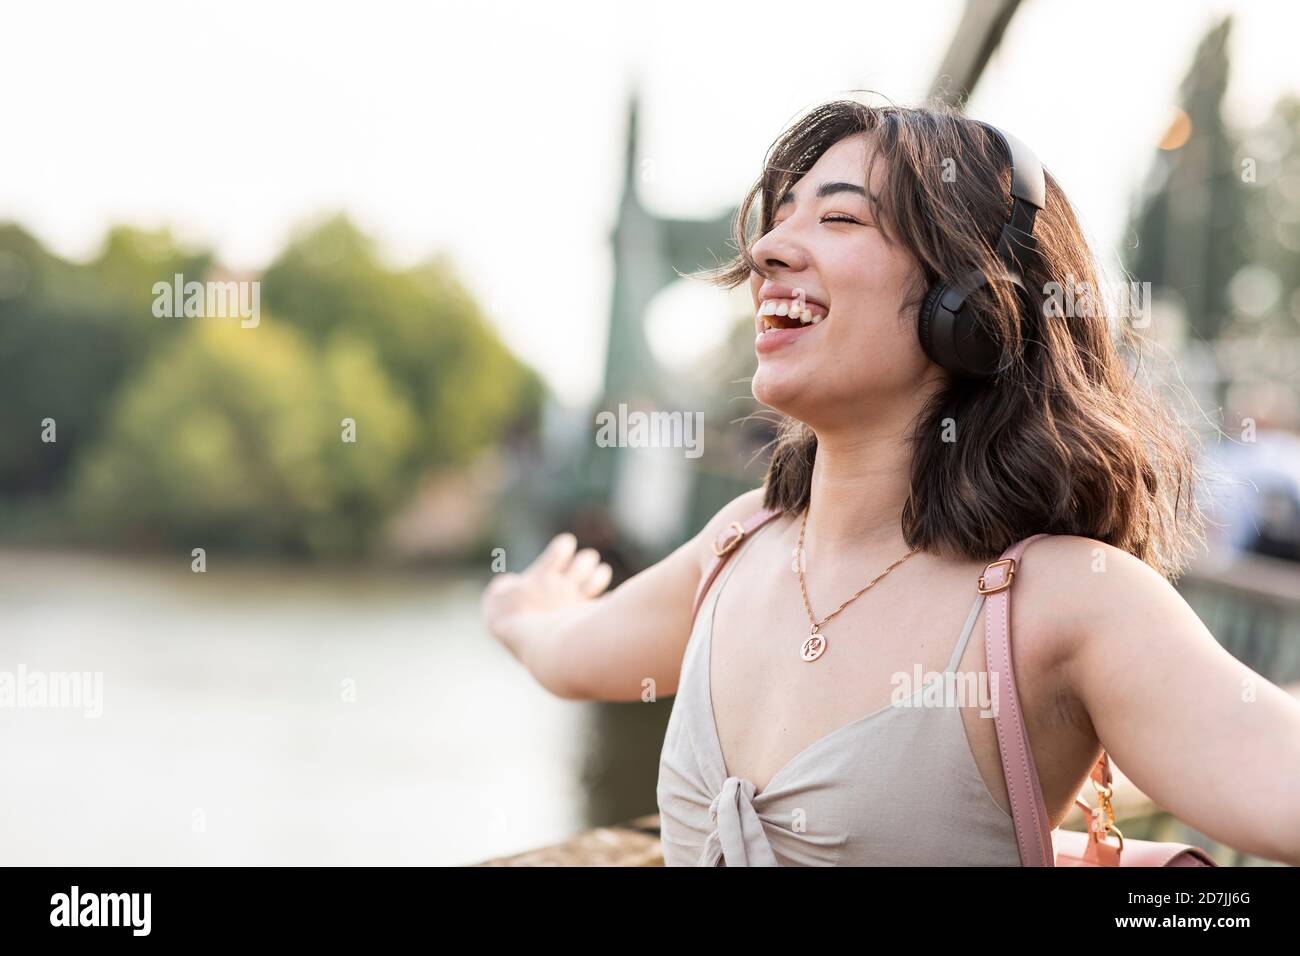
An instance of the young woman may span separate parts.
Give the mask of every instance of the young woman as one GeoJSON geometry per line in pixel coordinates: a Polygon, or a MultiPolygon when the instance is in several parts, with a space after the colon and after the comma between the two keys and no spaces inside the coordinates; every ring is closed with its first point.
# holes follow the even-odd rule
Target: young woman
{"type": "Polygon", "coordinates": [[[1201,541],[1192,459],[1172,415],[1128,372],[1121,346],[1128,335],[1103,308],[1097,265],[1059,184],[1043,173],[1033,240],[1000,257],[998,243],[1013,206],[1010,146],[993,130],[949,110],[881,108],[840,100],[810,111],[778,140],[736,220],[739,258],[710,278],[729,288],[748,280],[756,312],[755,399],[786,417],[763,485],[726,505],[693,540],[612,591],[599,555],[561,534],[524,573],[498,575],[483,594],[488,629],[553,693],[571,699],[635,701],[651,680],[657,695],[677,694],[662,754],[658,792],[665,859],[669,865],[1020,864],[993,722],[977,701],[946,708],[892,707],[898,674],[984,671],[984,598],[975,585],[987,566],[1018,540],[1048,532],[1023,553],[1014,581],[1012,661],[1025,723],[1052,829],[1066,816],[1104,746],[1127,776],[1157,804],[1217,841],[1266,858],[1300,865],[1300,703],[1225,652],[1171,585],[1201,541]],[[937,363],[917,332],[928,289],[977,274],[992,278],[969,295],[966,308],[996,344],[996,374],[973,378],[937,363]],[[723,531],[763,508],[781,513],[741,541],[692,622],[693,600],[723,531]],[[1052,309],[1049,290],[1092,291],[1091,308],[1052,309]],[[1007,280],[1011,260],[1024,281],[1007,280]]]}

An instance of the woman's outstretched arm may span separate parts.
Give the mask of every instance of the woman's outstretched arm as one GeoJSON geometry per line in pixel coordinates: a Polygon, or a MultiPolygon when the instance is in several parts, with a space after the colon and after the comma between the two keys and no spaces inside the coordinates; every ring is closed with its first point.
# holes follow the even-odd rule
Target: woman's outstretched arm
{"type": "Polygon", "coordinates": [[[1137,557],[1090,539],[1074,537],[1049,558],[1067,601],[1071,632],[1064,673],[1070,691],[1082,702],[1103,745],[1126,776],[1159,806],[1213,839],[1264,858],[1300,866],[1300,701],[1238,661],[1220,645],[1173,586],[1137,557]],[[1095,561],[1098,548],[1104,550],[1104,562],[1095,561]]]}
{"type": "Polygon", "coordinates": [[[732,521],[742,521],[763,505],[761,488],[734,498],[695,536],[666,557],[609,592],[610,569],[591,548],[577,551],[574,536],[566,533],[555,537],[543,552],[524,572],[497,574],[483,593],[481,607],[488,630],[521,662],[543,687],[560,697],[580,700],[633,701],[642,699],[649,679],[656,697],[675,694],[689,629],[693,600],[717,535],[732,521]]]}

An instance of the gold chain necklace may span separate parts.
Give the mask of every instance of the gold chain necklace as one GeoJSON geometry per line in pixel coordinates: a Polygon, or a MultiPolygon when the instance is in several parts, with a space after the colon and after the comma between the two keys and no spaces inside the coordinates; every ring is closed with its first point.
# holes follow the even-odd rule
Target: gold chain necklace
{"type": "Polygon", "coordinates": [[[819,659],[825,651],[827,644],[825,637],[820,632],[820,628],[893,570],[920,550],[915,548],[902,558],[892,564],[879,575],[819,622],[815,618],[808,599],[803,567],[804,563],[804,541],[809,509],[805,508],[796,556],[796,570],[798,575],[803,602],[810,622],[810,634],[801,645],[801,659],[806,662],[813,662],[819,659]]]}

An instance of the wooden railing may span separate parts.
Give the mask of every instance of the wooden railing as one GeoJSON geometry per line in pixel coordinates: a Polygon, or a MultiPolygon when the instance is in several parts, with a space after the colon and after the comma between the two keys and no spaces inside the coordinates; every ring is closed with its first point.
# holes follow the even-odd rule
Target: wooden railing
{"type": "Polygon", "coordinates": [[[486,862],[477,865],[484,866],[663,866],[664,862],[659,837],[659,819],[657,814],[639,818],[620,825],[597,828],[583,833],[564,843],[486,862]]]}
{"type": "MultiPolygon", "coordinates": [[[[1250,556],[1211,574],[1190,573],[1178,582],[1179,590],[1219,641],[1243,663],[1300,699],[1300,564],[1250,556]]],[[[646,815],[623,823],[589,830],[563,843],[477,864],[481,866],[663,866],[658,815],[646,815]]],[[[1267,865],[1272,862],[1246,856],[1228,847],[1217,845],[1158,807],[1113,765],[1115,819],[1126,838],[1194,843],[1206,849],[1221,865],[1267,865]]],[[[1086,826],[1083,812],[1075,805],[1061,825],[1068,829],[1083,830],[1086,826]]],[[[1084,787],[1083,798],[1092,804],[1096,803],[1091,787],[1084,787]]]]}

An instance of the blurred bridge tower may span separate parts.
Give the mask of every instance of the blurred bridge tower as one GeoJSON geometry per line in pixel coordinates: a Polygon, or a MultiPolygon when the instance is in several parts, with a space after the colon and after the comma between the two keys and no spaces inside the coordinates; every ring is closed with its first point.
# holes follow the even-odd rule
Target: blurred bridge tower
{"type": "MultiPolygon", "coordinates": [[[[652,355],[645,332],[646,312],[657,294],[682,276],[723,258],[734,214],[731,210],[713,219],[675,219],[658,216],[644,206],[639,187],[654,176],[654,160],[641,155],[639,132],[639,97],[634,89],[628,100],[623,183],[617,222],[609,237],[615,259],[603,391],[594,411],[618,415],[621,404],[629,411],[678,411],[689,414],[670,372],[652,355]]],[[[597,447],[594,440],[587,445],[587,461],[583,471],[588,479],[588,496],[606,505],[618,530],[650,558],[664,554],[688,535],[695,494],[695,461],[663,449],[597,447]]],[[[595,428],[594,413],[588,425],[595,428]]]]}

